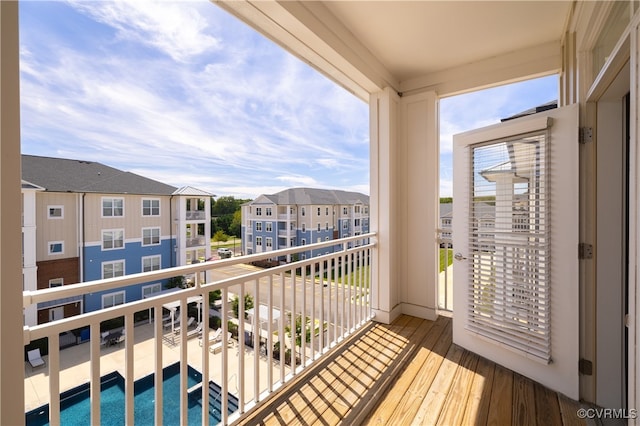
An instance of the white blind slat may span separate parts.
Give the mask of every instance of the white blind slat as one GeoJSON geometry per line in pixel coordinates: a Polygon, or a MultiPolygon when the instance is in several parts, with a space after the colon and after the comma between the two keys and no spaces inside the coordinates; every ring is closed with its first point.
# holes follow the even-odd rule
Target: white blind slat
{"type": "Polygon", "coordinates": [[[470,214],[470,233],[468,237],[470,246],[469,294],[469,330],[504,346],[544,362],[551,361],[550,294],[550,214],[548,167],[548,151],[546,145],[546,131],[517,138],[472,146],[470,214]]]}

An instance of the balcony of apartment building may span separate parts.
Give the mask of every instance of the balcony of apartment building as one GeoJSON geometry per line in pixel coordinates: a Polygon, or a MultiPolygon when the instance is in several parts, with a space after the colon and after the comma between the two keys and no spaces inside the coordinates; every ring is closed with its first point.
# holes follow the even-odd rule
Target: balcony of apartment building
{"type": "Polygon", "coordinates": [[[374,301],[378,296],[371,281],[378,250],[375,234],[304,246],[306,251],[340,244],[340,249],[330,254],[265,269],[247,265],[270,257],[296,255],[300,247],[169,269],[23,294],[25,306],[65,297],[76,297],[88,291],[104,291],[185,274],[196,277],[193,288],[161,293],[145,299],[25,329],[26,349],[39,348],[44,364],[35,368],[25,361],[25,408],[27,424],[64,424],[72,419],[94,424],[118,418],[129,424],[145,421],[191,424],[319,423],[372,424],[519,424],[528,419],[543,424],[574,424],[581,404],[452,343],[452,319],[443,315],[432,321],[402,314],[388,325],[372,321],[374,301]],[[60,336],[79,332],[89,340],[60,350],[60,336]],[[219,298],[210,304],[210,293],[219,291],[219,298]],[[162,375],[165,379],[160,384],[151,379],[162,375]],[[84,401],[82,409],[70,402],[84,401]]]}
{"type": "Polygon", "coordinates": [[[206,218],[206,212],[203,210],[187,210],[185,216],[187,221],[205,220],[206,218]]]}

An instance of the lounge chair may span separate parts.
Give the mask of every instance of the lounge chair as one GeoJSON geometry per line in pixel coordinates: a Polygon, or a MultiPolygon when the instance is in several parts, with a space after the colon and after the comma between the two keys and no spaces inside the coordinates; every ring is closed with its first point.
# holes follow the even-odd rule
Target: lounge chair
{"type": "Polygon", "coordinates": [[[38,348],[28,351],[28,361],[32,368],[33,368],[45,365],[45,361],[43,360],[41,356],[40,350],[41,349],[38,348]]]}
{"type": "Polygon", "coordinates": [[[103,346],[107,344],[109,333],[110,335],[109,331],[106,331],[101,333],[101,338],[100,345],[103,346]]]}
{"type": "Polygon", "coordinates": [[[232,343],[232,333],[228,331],[227,335],[227,339],[223,339],[210,344],[209,349],[210,352],[214,354],[222,350],[222,349],[225,344],[232,343]]]}
{"type": "MultiPolygon", "coordinates": [[[[195,318],[190,316],[187,322],[186,326],[187,330],[192,324],[195,320],[195,318]]],[[[179,325],[173,329],[175,333],[179,333],[181,329],[181,325],[179,325]]]]}
{"type": "MultiPolygon", "coordinates": [[[[222,332],[222,330],[221,328],[217,328],[209,337],[209,343],[211,344],[219,340],[221,336],[222,332]]],[[[203,342],[202,335],[199,340],[199,346],[202,346],[202,340],[203,342]]]]}
{"type": "Polygon", "coordinates": [[[201,333],[202,331],[204,322],[200,322],[196,328],[192,330],[188,331],[187,336],[188,338],[201,333]]]}

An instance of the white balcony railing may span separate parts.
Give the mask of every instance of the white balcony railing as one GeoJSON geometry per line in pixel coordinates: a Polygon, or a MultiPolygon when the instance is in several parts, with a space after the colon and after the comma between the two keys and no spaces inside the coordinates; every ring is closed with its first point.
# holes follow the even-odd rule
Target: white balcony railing
{"type": "Polygon", "coordinates": [[[201,237],[187,238],[186,241],[186,247],[192,248],[193,247],[205,246],[207,241],[206,237],[202,236],[201,237]]]}
{"type": "Polygon", "coordinates": [[[186,211],[186,219],[189,220],[202,220],[206,219],[206,212],[204,211],[186,211]]]}
{"type": "MultiPolygon", "coordinates": [[[[207,391],[215,380],[221,389],[218,415],[222,424],[235,423],[264,403],[289,381],[320,359],[356,330],[371,319],[370,271],[375,254],[375,233],[260,254],[215,261],[24,293],[23,306],[161,280],[182,275],[194,275],[195,286],[185,289],[24,329],[24,344],[43,338],[49,339],[45,377],[48,381],[49,423],[56,426],[61,423],[60,399],[62,375],[86,375],[90,388],[90,423],[99,425],[101,417],[101,322],[124,316],[124,342],[118,360],[123,369],[125,395],[123,411],[126,424],[134,424],[134,378],[151,373],[160,378],[167,363],[167,345],[179,352],[180,386],[180,424],[188,424],[190,393],[195,386],[187,386],[188,365],[201,372],[201,424],[209,424],[213,399],[207,391]],[[197,332],[201,345],[188,345],[193,332],[182,326],[177,333],[163,329],[163,308],[178,306],[181,325],[187,323],[188,303],[199,300],[209,307],[209,293],[220,290],[222,299],[214,304],[220,307],[221,342],[209,341],[213,330],[209,328],[209,308],[203,311],[203,330],[197,332]],[[218,278],[205,282],[203,276],[215,276],[218,269],[248,270],[231,266],[285,257],[304,251],[342,244],[342,250],[326,255],[266,269],[252,268],[242,275],[230,276],[221,270],[218,278]],[[64,351],[60,349],[59,335],[67,331],[89,327],[88,361],[71,373],[64,351]],[[134,323],[134,313],[153,309],[154,313],[146,325],[138,327],[134,323]],[[245,317],[245,301],[253,300],[254,316],[245,317]],[[233,315],[233,296],[237,296],[239,319],[233,315]],[[149,340],[141,343],[144,327],[150,327],[149,340]],[[228,414],[232,398],[238,409],[228,414]],[[148,344],[147,351],[137,345],[148,344]]],[[[163,383],[156,379],[154,390],[154,411],[144,415],[156,424],[163,424],[163,383]]]]}

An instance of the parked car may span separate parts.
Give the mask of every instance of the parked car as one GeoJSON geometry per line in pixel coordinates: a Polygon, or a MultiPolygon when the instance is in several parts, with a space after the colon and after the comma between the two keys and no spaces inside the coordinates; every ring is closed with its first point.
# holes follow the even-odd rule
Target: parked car
{"type": "Polygon", "coordinates": [[[221,259],[233,257],[233,251],[228,248],[219,248],[217,251],[218,255],[221,259]]]}

